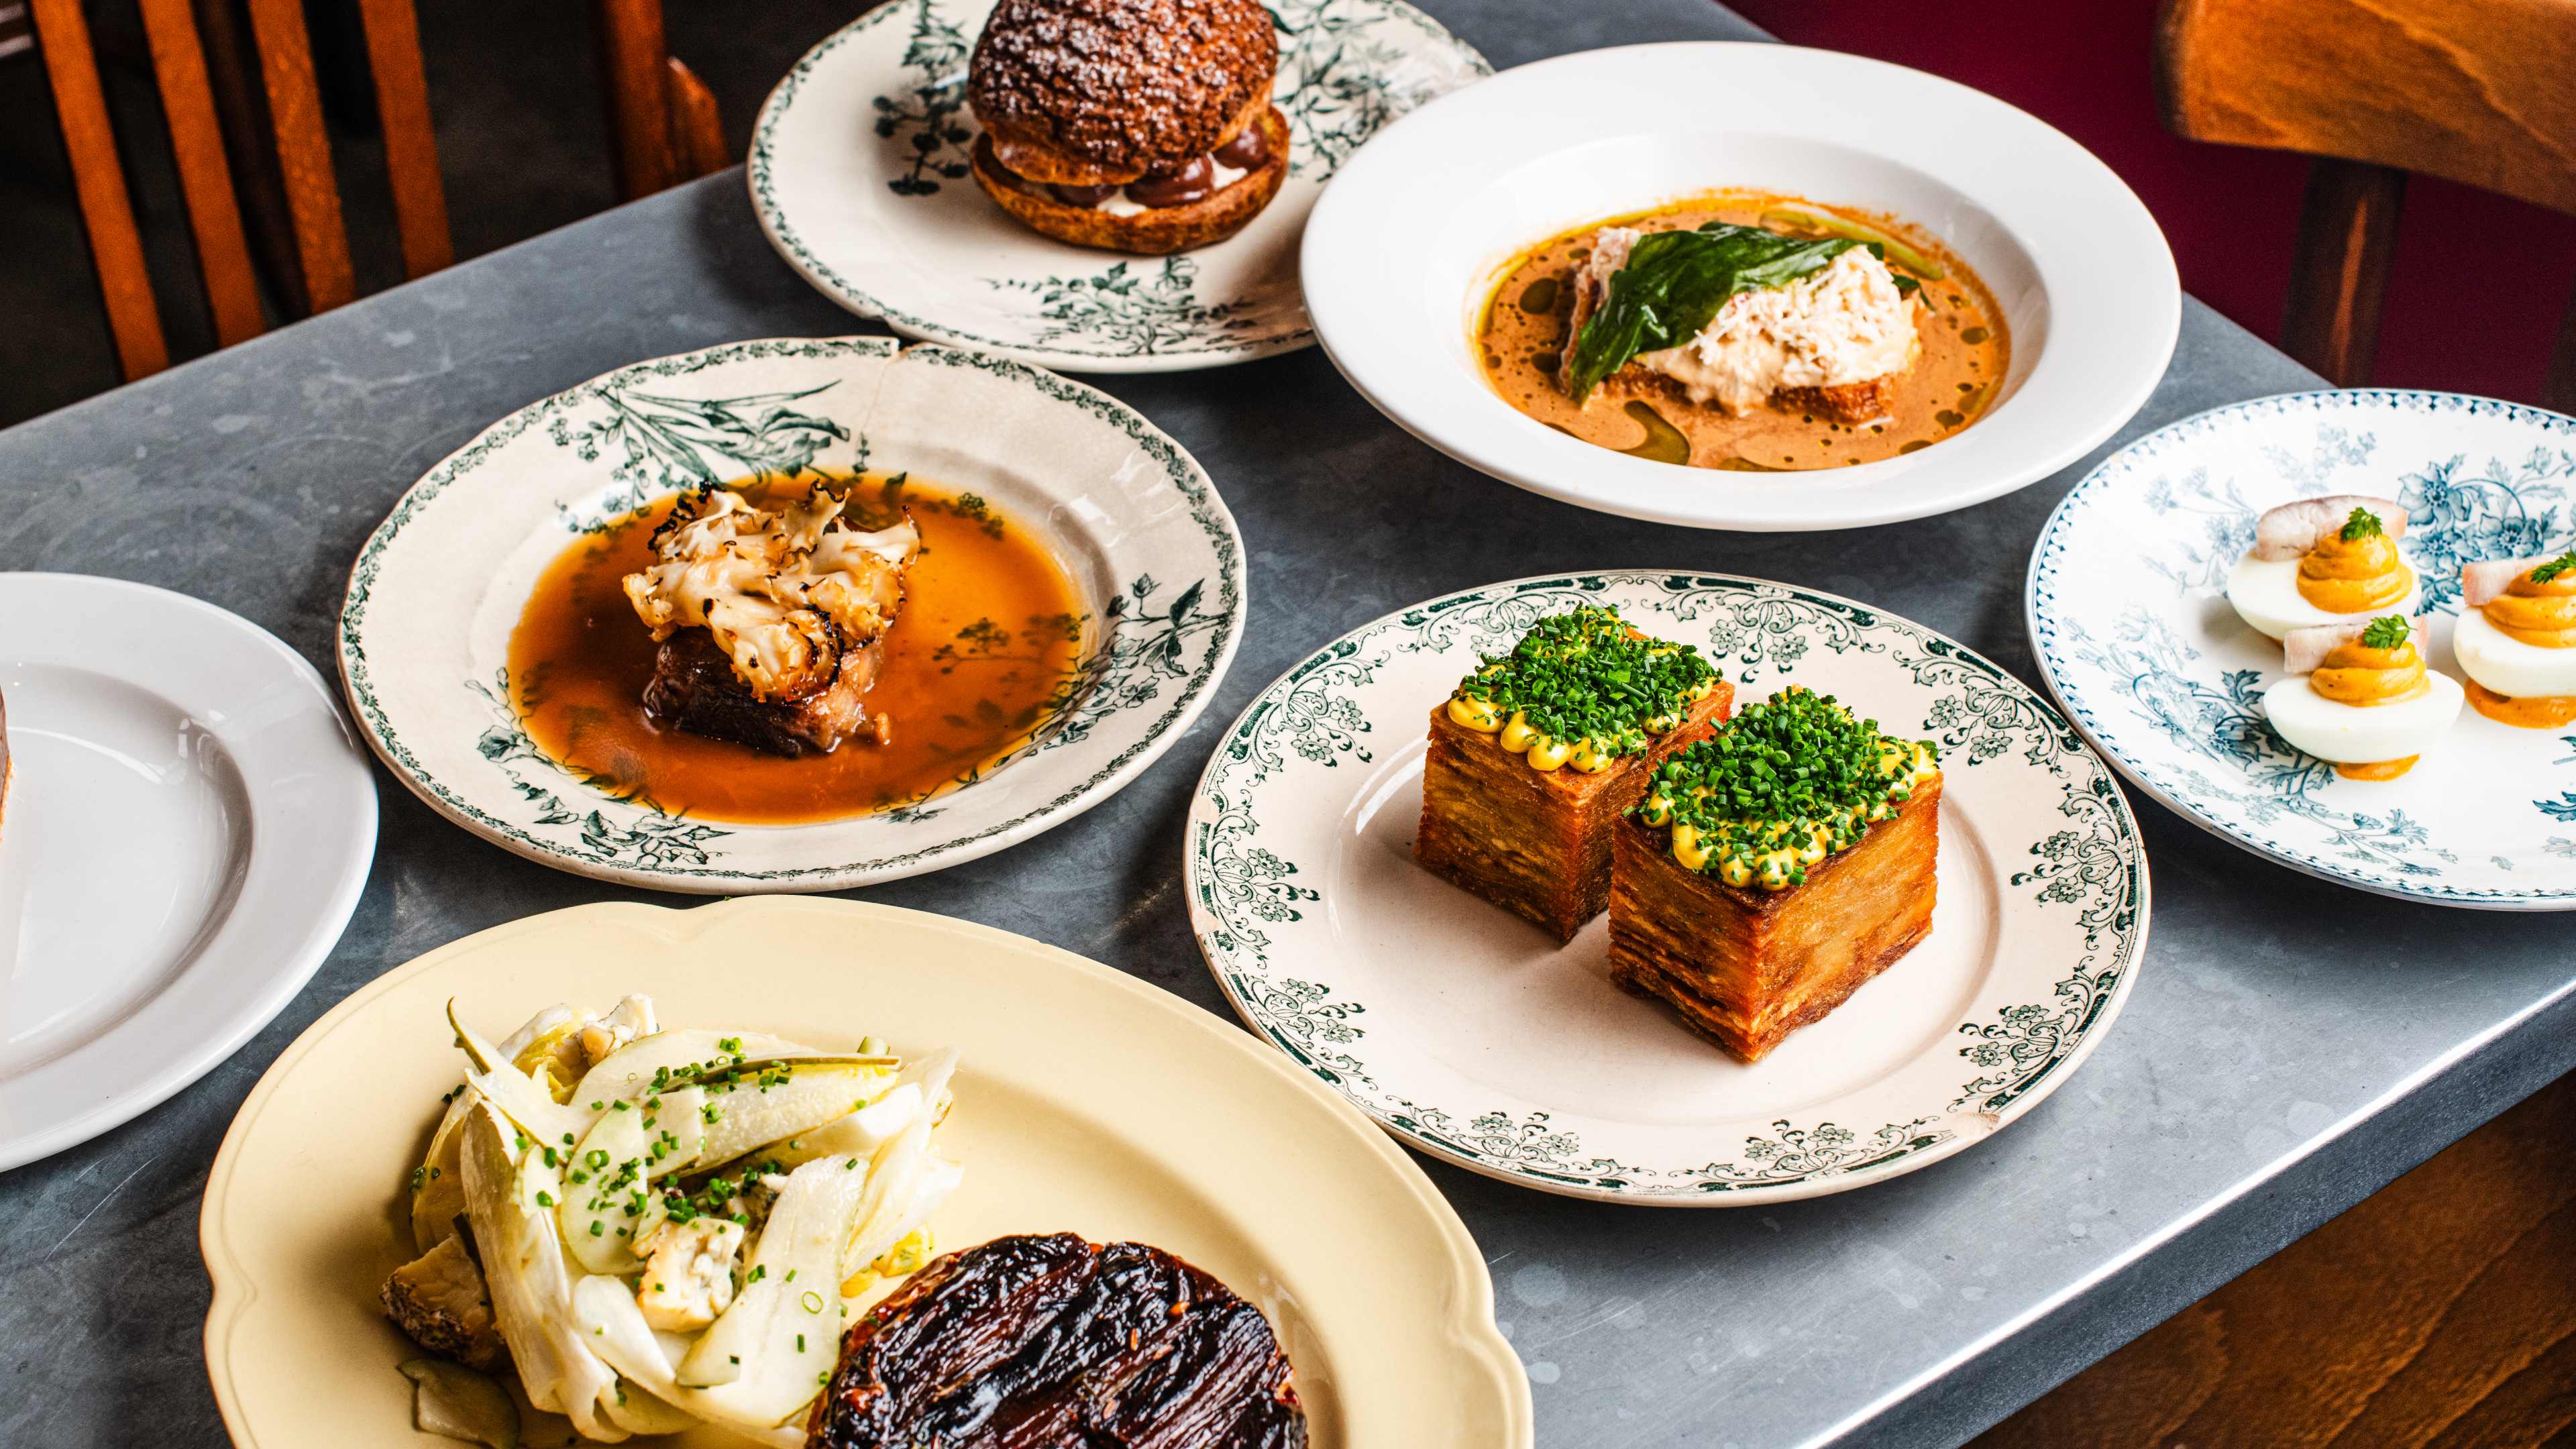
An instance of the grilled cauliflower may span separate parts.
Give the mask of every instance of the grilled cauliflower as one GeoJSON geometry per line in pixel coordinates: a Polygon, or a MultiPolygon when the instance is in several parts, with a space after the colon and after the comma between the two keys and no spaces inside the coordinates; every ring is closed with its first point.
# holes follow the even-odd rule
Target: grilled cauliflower
{"type": "Polygon", "coordinates": [[[753,695],[768,702],[806,698],[832,685],[846,651],[863,648],[882,633],[901,604],[903,575],[919,552],[919,533],[910,520],[874,533],[850,529],[839,516],[848,498],[817,487],[805,501],[772,510],[755,506],[730,490],[710,490],[684,498],[653,538],[656,562],[622,581],[630,602],[658,642],[684,627],[705,627],[753,695]]]}
{"type": "Polygon", "coordinates": [[[499,1357],[502,1347],[482,1273],[459,1237],[448,1237],[421,1257],[396,1270],[384,1284],[379,1297],[385,1312],[422,1349],[477,1367],[488,1367],[499,1357]]]}

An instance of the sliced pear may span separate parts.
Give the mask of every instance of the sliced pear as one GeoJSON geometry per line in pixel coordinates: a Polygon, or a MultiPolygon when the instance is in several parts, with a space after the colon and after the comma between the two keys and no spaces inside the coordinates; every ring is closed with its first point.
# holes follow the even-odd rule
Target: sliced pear
{"type": "MultiPolygon", "coordinates": [[[[617,1280],[594,1277],[583,1280],[575,1286],[576,1325],[584,1338],[630,1385],[640,1384],[665,1403],[701,1419],[720,1420],[718,1408],[700,1399],[698,1391],[677,1383],[672,1364],[687,1351],[688,1339],[653,1332],[643,1319],[634,1298],[617,1280]]],[[[726,1423],[727,1431],[778,1449],[804,1449],[806,1438],[801,1421],[763,1428],[726,1423]]]]}
{"type": "Polygon", "coordinates": [[[699,1389],[698,1399],[731,1425],[778,1425],[812,1399],[835,1363],[843,1320],[838,1291],[840,1254],[862,1202],[867,1172],[843,1161],[817,1160],[793,1170],[779,1194],[737,1297],[678,1364],[676,1380],[699,1389]]]}
{"type": "Polygon", "coordinates": [[[892,1065],[878,1061],[826,1061],[817,1059],[765,1063],[759,1071],[745,1069],[737,1082],[712,1084],[703,1089],[707,1121],[696,1168],[711,1168],[852,1114],[882,1094],[896,1080],[892,1065]],[[759,1085],[763,1077],[771,1078],[771,1085],[759,1085]]]}
{"type": "Polygon", "coordinates": [[[810,1131],[791,1134],[787,1139],[766,1144],[766,1157],[772,1158],[789,1169],[815,1159],[830,1157],[871,1159],[890,1138],[905,1129],[922,1110],[923,1099],[919,1084],[906,1081],[892,1087],[869,1104],[810,1131]]]}
{"type": "Polygon", "coordinates": [[[786,1039],[754,1032],[735,1036],[708,1030],[676,1029],[637,1039],[594,1064],[578,1083],[572,1100],[579,1105],[640,1096],[662,1075],[753,1055],[766,1059],[826,1056],[830,1055],[786,1039]]]}
{"type": "Polygon", "coordinates": [[[667,1213],[656,1184],[684,1172],[701,1156],[705,1098],[698,1088],[681,1088],[657,1097],[612,1103],[574,1147],[562,1153],[565,1191],[556,1206],[556,1219],[572,1257],[589,1273],[618,1274],[634,1271],[641,1263],[633,1248],[667,1213]]]}

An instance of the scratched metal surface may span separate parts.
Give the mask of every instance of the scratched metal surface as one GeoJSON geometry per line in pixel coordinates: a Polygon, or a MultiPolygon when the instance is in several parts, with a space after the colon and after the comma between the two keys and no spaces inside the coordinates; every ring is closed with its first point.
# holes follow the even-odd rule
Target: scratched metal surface
{"type": "MultiPolygon", "coordinates": [[[[1427,1163],[1487,1251],[1506,1328],[1529,1366],[1544,1445],[1955,1444],[2479,1123],[2570,1064],[2569,964],[2554,920],[2457,914],[2343,891],[2261,863],[2140,801],[2157,882],[2150,956],[2118,1029],[2068,1087],[2013,1129],[1941,1165],[1873,1190],[1761,1211],[1653,1212],[1551,1199],[1427,1163]]],[[[730,174],[586,222],[0,435],[0,567],[71,569],[149,581],[203,596],[275,630],[323,669],[347,560],[407,483],[494,417],[618,364],[731,339],[852,330],[770,254],[730,174]]],[[[1591,515],[1492,484],[1431,452],[1373,412],[1315,351],[1195,376],[1101,380],[1197,453],[1239,516],[1252,558],[1252,630],[1214,709],[1166,760],[1109,804],[1023,847],[863,895],[1016,930],[1114,964],[1223,1013],[1191,941],[1177,885],[1186,794],[1219,730],[1264,683],[1317,642],[1405,602],[1506,576],[1627,564],[1744,571],[1870,599],[1965,640],[2029,677],[2019,600],[2025,558],[2046,511],[2082,469],[1965,513],[1867,533],[1738,538],[1591,515]]],[[[211,1444],[222,1440],[198,1345],[208,1288],[194,1233],[206,1168],[237,1103],[291,1037],[357,986],[434,945],[529,913],[627,894],[537,866],[450,828],[381,776],[382,846],[363,904],[329,962],[279,1019],[209,1077],[127,1128],[0,1178],[0,1443],[32,1445],[211,1444]]],[[[1702,0],[1433,0],[1429,8],[1502,65],[1606,43],[1752,34],[1702,0]]],[[[2173,370],[2126,436],[2209,406],[2315,383],[2272,349],[2192,303],[2173,370]]]]}

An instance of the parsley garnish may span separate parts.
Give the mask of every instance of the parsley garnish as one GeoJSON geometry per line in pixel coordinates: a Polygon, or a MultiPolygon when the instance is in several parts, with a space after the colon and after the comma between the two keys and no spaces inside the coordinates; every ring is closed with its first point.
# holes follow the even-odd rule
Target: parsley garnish
{"type": "Polygon", "coordinates": [[[1537,733],[1569,745],[1589,740],[1598,754],[1627,755],[1646,750],[1648,728],[1665,728],[1686,709],[1690,696],[1713,678],[1715,671],[1692,647],[1636,636],[1614,607],[1586,607],[1538,621],[1508,654],[1485,656],[1483,665],[1460,682],[1456,696],[1486,702],[1506,718],[1517,711],[1537,733]]]}
{"type": "MultiPolygon", "coordinates": [[[[2394,649],[2406,643],[2411,632],[2409,622],[2402,616],[2390,615],[2376,618],[2370,621],[2361,634],[2360,641],[2364,647],[2381,650],[2394,649]]],[[[2576,556],[2566,561],[2572,566],[2576,566],[2576,556]]]]}
{"type": "Polygon", "coordinates": [[[2340,538],[2346,542],[2355,542],[2367,537],[2383,535],[2384,529],[2380,518],[2365,508],[2357,506],[2351,510],[2340,531],[2340,538]]]}
{"type": "Polygon", "coordinates": [[[1914,793],[1915,766],[1938,761],[1933,744],[1884,736],[1874,721],[1857,718],[1833,698],[1793,686],[1739,712],[1714,735],[1682,751],[1659,767],[1645,802],[1631,812],[1653,823],[1689,827],[1709,853],[1702,869],[1734,876],[1761,875],[1787,885],[1804,884],[1805,868],[1793,855],[1821,847],[1828,855],[1860,840],[1872,822],[1887,818],[1914,793]],[[1764,870],[1764,856],[1790,851],[1794,859],[1764,870]]]}
{"type": "Polygon", "coordinates": [[[2528,576],[2533,583],[2547,583],[2576,567],[2576,551],[2570,551],[2531,570],[2528,576]]]}

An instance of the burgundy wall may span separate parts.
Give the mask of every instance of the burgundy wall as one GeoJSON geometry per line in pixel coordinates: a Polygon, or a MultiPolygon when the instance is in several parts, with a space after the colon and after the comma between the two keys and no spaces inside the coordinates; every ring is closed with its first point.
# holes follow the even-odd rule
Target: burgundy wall
{"type": "MultiPolygon", "coordinates": [[[[2298,156],[2185,142],[2164,131],[2158,118],[2151,75],[2155,0],[1984,0],[1928,7],[1885,0],[1728,0],[1732,7],[1791,43],[1859,53],[1923,69],[1987,91],[2046,119],[2100,156],[2139,194],[2158,219],[2174,249],[2184,288],[2259,335],[2278,340],[2306,161],[2298,156]]],[[[2576,219],[2430,177],[2410,182],[2373,382],[2535,400],[2576,276],[2576,219]]]]}

